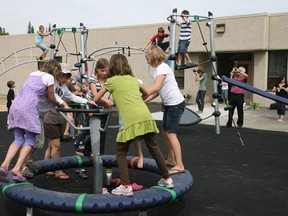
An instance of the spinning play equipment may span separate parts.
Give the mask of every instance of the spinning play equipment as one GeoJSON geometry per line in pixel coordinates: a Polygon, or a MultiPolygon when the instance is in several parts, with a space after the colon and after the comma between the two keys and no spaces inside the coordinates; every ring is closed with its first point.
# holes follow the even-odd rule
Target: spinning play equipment
{"type": "MultiPolygon", "coordinates": [[[[124,197],[111,194],[105,195],[99,193],[93,194],[81,193],[83,194],[57,192],[44,189],[33,186],[30,182],[20,183],[4,184],[0,183],[2,191],[6,197],[18,202],[27,206],[54,211],[77,213],[107,213],[127,211],[134,211],[141,210],[143,215],[144,210],[160,205],[174,201],[184,195],[191,189],[193,180],[190,173],[187,169],[186,172],[172,176],[174,183],[174,189],[169,189],[158,186],[153,186],[143,190],[134,192],[133,197],[124,197]]],[[[64,157],[53,160],[37,161],[39,168],[32,170],[37,176],[51,170],[93,166],[93,158],[74,156],[72,157],[64,157]]],[[[158,174],[159,170],[154,160],[145,158],[144,163],[143,171],[146,171],[158,174]]],[[[117,167],[117,162],[115,156],[109,155],[100,156],[103,161],[103,166],[112,167],[117,167]]],[[[132,157],[128,157],[129,168],[134,168],[138,166],[136,162],[132,157]]]]}
{"type": "MultiPolygon", "coordinates": [[[[102,195],[103,181],[103,167],[109,167],[109,171],[113,167],[117,167],[117,162],[115,156],[109,155],[100,155],[100,130],[106,130],[108,127],[108,122],[112,113],[116,112],[115,108],[110,110],[100,108],[90,109],[66,109],[58,108],[58,111],[68,120],[64,112],[89,113],[90,119],[90,127],[78,128],[74,125],[71,126],[81,130],[90,130],[92,150],[92,157],[85,157],[73,156],[47,160],[37,161],[38,166],[31,170],[36,175],[42,174],[49,171],[61,169],[84,167],[93,167],[93,194],[81,193],[83,194],[57,192],[39,188],[28,182],[20,183],[0,183],[0,187],[5,196],[27,206],[27,216],[32,216],[32,210],[34,207],[54,211],[77,213],[107,213],[129,211],[134,211],[138,210],[140,216],[147,215],[145,210],[156,206],[171,202],[185,195],[192,188],[193,179],[188,169],[183,173],[177,174],[172,176],[174,184],[174,188],[170,189],[158,186],[154,186],[140,191],[136,191],[132,197],[126,197],[109,194],[102,195]],[[100,126],[100,116],[108,115],[106,124],[102,129],[100,126]]],[[[159,170],[154,160],[150,159],[144,158],[144,165],[142,170],[154,173],[159,175],[159,170]]],[[[137,160],[131,157],[127,157],[128,163],[128,167],[132,169],[137,169],[137,160]]]]}

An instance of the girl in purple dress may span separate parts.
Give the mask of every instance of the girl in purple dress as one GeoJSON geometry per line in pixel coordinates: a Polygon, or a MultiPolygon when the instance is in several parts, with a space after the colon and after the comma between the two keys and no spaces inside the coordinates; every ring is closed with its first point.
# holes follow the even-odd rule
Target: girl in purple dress
{"type": "Polygon", "coordinates": [[[31,72],[19,93],[16,97],[11,106],[8,118],[9,122],[8,129],[14,131],[14,140],[9,148],[4,161],[0,167],[0,181],[5,182],[9,182],[8,171],[11,161],[15,156],[20,148],[21,148],[16,165],[15,165],[11,171],[13,175],[13,180],[16,182],[22,182],[27,180],[22,176],[20,171],[25,162],[28,155],[32,150],[35,143],[35,136],[41,132],[41,127],[39,115],[37,107],[39,99],[43,100],[45,98],[55,104],[57,103],[54,93],[54,76],[61,72],[61,66],[54,60],[50,60],[44,64],[41,71],[31,72]]]}

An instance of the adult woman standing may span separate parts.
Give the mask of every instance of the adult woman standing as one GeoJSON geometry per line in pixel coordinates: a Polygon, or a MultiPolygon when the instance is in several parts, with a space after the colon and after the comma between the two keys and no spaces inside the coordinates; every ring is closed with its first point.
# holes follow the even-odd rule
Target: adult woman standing
{"type": "MultiPolygon", "coordinates": [[[[286,78],[283,76],[279,76],[277,83],[275,85],[272,90],[274,92],[276,92],[276,95],[287,98],[288,86],[286,82],[286,78]]],[[[277,119],[278,122],[282,122],[285,114],[285,104],[277,101],[276,103],[277,109],[278,118],[277,119]]]]}

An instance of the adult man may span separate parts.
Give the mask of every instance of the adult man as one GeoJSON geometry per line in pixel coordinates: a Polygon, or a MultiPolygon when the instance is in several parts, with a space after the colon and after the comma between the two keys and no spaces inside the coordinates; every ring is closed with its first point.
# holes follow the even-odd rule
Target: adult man
{"type": "Polygon", "coordinates": [[[201,113],[203,112],[204,108],[204,100],[206,92],[207,74],[201,69],[197,69],[199,70],[194,70],[195,74],[195,82],[199,82],[199,89],[197,93],[196,100],[196,102],[198,106],[198,112],[201,113]]]}
{"type": "MultiPolygon", "coordinates": [[[[237,124],[238,128],[242,128],[244,119],[243,105],[244,103],[244,96],[245,90],[239,87],[235,86],[232,85],[230,92],[229,104],[231,107],[229,110],[229,114],[228,121],[226,125],[226,127],[231,127],[232,125],[233,116],[235,108],[236,106],[237,108],[238,117],[237,124]]],[[[248,79],[248,75],[245,73],[246,71],[244,67],[235,68],[230,72],[230,78],[239,82],[241,82],[246,83],[248,79]]]]}

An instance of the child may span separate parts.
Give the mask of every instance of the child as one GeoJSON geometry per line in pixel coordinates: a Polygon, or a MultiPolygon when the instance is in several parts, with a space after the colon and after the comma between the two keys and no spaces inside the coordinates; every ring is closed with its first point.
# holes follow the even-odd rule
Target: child
{"type": "Polygon", "coordinates": [[[229,87],[227,82],[222,81],[220,84],[221,88],[221,92],[223,101],[223,104],[227,106],[228,104],[228,95],[229,87]]]}
{"type": "MultiPolygon", "coordinates": [[[[82,89],[81,84],[77,82],[76,81],[74,85],[72,82],[73,82],[73,78],[71,76],[66,83],[66,85],[70,92],[77,96],[82,96],[82,92],[81,94],[82,89]]],[[[76,133],[72,130],[70,130],[71,128],[69,123],[67,121],[64,133],[64,140],[73,138],[76,133]]],[[[78,120],[79,115],[77,112],[74,116],[72,112],[67,112],[66,115],[69,120],[76,125],[78,124],[74,123],[78,120]],[[75,120],[74,118],[75,116],[75,120]]],[[[68,102],[70,102],[69,100],[68,102]]],[[[73,103],[72,101],[71,103],[73,103]]]]}
{"type": "Polygon", "coordinates": [[[86,94],[87,95],[89,91],[89,85],[90,87],[89,82],[90,81],[85,81],[82,85],[82,97],[85,98],[86,98],[86,94]]]}
{"type": "MultiPolygon", "coordinates": [[[[156,124],[151,114],[143,100],[140,93],[146,94],[146,89],[140,85],[138,81],[134,76],[127,59],[123,54],[115,54],[110,58],[109,67],[108,78],[100,92],[94,98],[95,102],[99,101],[104,94],[108,91],[112,94],[114,100],[117,105],[117,109],[123,121],[124,128],[118,132],[116,140],[116,155],[121,181],[121,185],[112,190],[112,194],[127,196],[133,196],[133,190],[129,178],[127,163],[127,154],[130,144],[137,139],[143,138],[153,158],[155,159],[162,177],[158,183],[158,185],[168,188],[174,187],[172,178],[170,176],[162,154],[158,145],[155,141],[155,134],[159,132],[156,124]]],[[[108,104],[105,104],[106,107],[112,107],[108,104]]]]}
{"type": "MultiPolygon", "coordinates": [[[[95,74],[89,78],[90,86],[87,95],[86,93],[86,98],[92,100],[102,88],[107,78],[107,74],[109,66],[108,60],[104,58],[100,58],[96,64],[95,70],[95,74]]],[[[77,155],[82,156],[90,156],[92,153],[90,131],[83,131],[78,139],[75,141],[74,146],[77,155]]],[[[137,168],[143,168],[143,155],[140,142],[135,142],[134,144],[138,154],[138,161],[137,168]]],[[[104,153],[105,139],[105,132],[100,131],[100,144],[101,148],[100,152],[103,154],[104,153]]],[[[87,178],[87,172],[82,168],[79,172],[80,177],[84,177],[87,178]]],[[[110,103],[112,102],[105,98],[101,98],[99,104],[110,103]]],[[[107,119],[103,115],[101,125],[103,128],[107,119]]],[[[123,122],[119,116],[119,130],[123,126],[123,122]]],[[[88,126],[89,116],[86,117],[87,126],[88,126]]]]}
{"type": "Polygon", "coordinates": [[[7,86],[9,89],[7,95],[7,108],[8,114],[10,109],[10,108],[13,101],[15,97],[15,93],[14,90],[15,86],[15,82],[13,81],[9,81],[7,82],[7,86]]]}
{"type": "Polygon", "coordinates": [[[39,47],[43,52],[38,58],[37,56],[37,60],[46,60],[46,56],[49,50],[49,48],[43,44],[43,38],[46,36],[50,35],[52,32],[53,31],[49,32],[46,32],[45,34],[44,30],[45,30],[43,25],[40,25],[39,27],[39,31],[37,35],[36,36],[36,47],[39,47]]]}
{"type": "MultiPolygon", "coordinates": [[[[93,99],[102,88],[107,77],[107,75],[109,64],[108,60],[104,58],[100,58],[96,63],[94,74],[89,79],[89,84],[90,86],[87,94],[86,95],[86,99],[90,100],[94,100],[93,99]]],[[[87,129],[80,134],[80,135],[74,143],[74,147],[77,155],[84,156],[82,155],[89,156],[90,156],[92,152],[91,147],[91,140],[90,133],[87,129]]],[[[104,151],[105,141],[105,137],[106,133],[102,131],[100,131],[100,143],[101,149],[100,151],[103,155],[104,151]]],[[[104,97],[99,101],[98,105],[100,105],[104,103],[114,103],[104,97]]],[[[105,124],[107,119],[107,116],[103,115],[101,118],[101,125],[103,128],[105,124]]],[[[89,126],[89,117],[87,114],[85,117],[86,125],[84,126],[89,126]]]]}
{"type": "Polygon", "coordinates": [[[185,10],[183,10],[181,14],[181,15],[182,20],[176,24],[179,25],[181,29],[180,28],[180,33],[178,45],[178,59],[176,63],[176,68],[182,65],[182,62],[183,56],[186,58],[187,62],[187,66],[193,65],[193,63],[192,63],[188,53],[187,52],[188,47],[190,43],[191,37],[191,25],[192,23],[189,17],[189,11],[185,10]]]}
{"type": "MultiPolygon", "coordinates": [[[[44,133],[46,138],[48,138],[48,147],[46,150],[44,159],[56,158],[60,158],[60,140],[63,135],[63,124],[65,123],[65,119],[54,109],[50,109],[44,117],[43,121],[44,125],[44,133]]],[[[89,101],[81,97],[77,96],[70,92],[68,88],[65,84],[72,74],[69,65],[65,64],[62,64],[62,73],[56,76],[55,85],[55,91],[57,99],[60,105],[65,108],[69,108],[68,104],[62,99],[67,99],[77,103],[86,103],[92,105],[96,105],[94,101],[89,101]]],[[[55,173],[51,172],[45,173],[48,175],[54,175],[55,178],[63,180],[69,179],[69,176],[61,170],[57,170],[55,173]]]]}
{"type": "Polygon", "coordinates": [[[55,104],[57,103],[54,93],[54,79],[53,75],[60,72],[61,68],[60,65],[55,63],[48,71],[37,71],[30,74],[19,93],[16,97],[11,106],[9,116],[9,122],[8,129],[14,132],[15,139],[9,148],[4,161],[1,165],[0,172],[0,181],[5,182],[9,182],[8,175],[8,171],[11,161],[15,156],[21,147],[17,162],[11,171],[13,175],[13,180],[16,182],[23,182],[27,180],[22,175],[20,171],[25,163],[27,157],[32,150],[35,143],[36,134],[40,134],[41,130],[41,126],[38,108],[38,101],[43,98],[47,97],[48,100],[55,104]]]}
{"type": "Polygon", "coordinates": [[[144,55],[146,59],[148,64],[154,68],[155,70],[153,78],[155,79],[153,86],[149,89],[148,93],[149,97],[145,101],[147,102],[155,98],[160,95],[163,105],[164,112],[163,117],[162,133],[168,150],[168,156],[166,162],[167,165],[174,166],[169,172],[170,175],[185,172],[185,169],[182,160],[181,146],[177,137],[177,133],[180,120],[185,108],[185,102],[184,98],[179,89],[173,72],[169,66],[165,62],[167,58],[164,52],[157,46],[151,46],[144,55]]]}
{"type": "MultiPolygon", "coordinates": [[[[38,168],[38,164],[31,159],[33,155],[37,149],[42,149],[44,145],[45,141],[44,130],[43,123],[43,119],[46,113],[51,109],[55,107],[55,104],[51,103],[48,99],[46,94],[46,96],[39,98],[38,105],[38,110],[40,118],[41,128],[41,133],[36,136],[36,140],[32,152],[28,155],[26,163],[22,170],[22,175],[27,178],[31,178],[35,175],[28,168],[28,167],[32,169],[38,168]]],[[[49,60],[42,65],[41,71],[52,71],[56,69],[54,68],[59,68],[58,73],[62,72],[61,71],[61,67],[59,63],[57,61],[53,60],[49,60]]]]}
{"type": "MultiPolygon", "coordinates": [[[[9,81],[7,82],[7,86],[9,89],[7,95],[7,110],[9,115],[9,111],[12,103],[15,97],[15,93],[14,90],[15,86],[15,82],[13,81],[9,81]]],[[[8,117],[7,118],[7,125],[9,124],[8,117]]]]}
{"type": "Polygon", "coordinates": [[[169,46],[169,41],[163,42],[164,38],[170,37],[169,36],[169,34],[165,34],[165,31],[163,27],[159,27],[158,29],[158,33],[152,37],[150,41],[148,42],[146,46],[142,48],[142,52],[143,51],[150,45],[157,45],[165,52],[169,46]]]}

